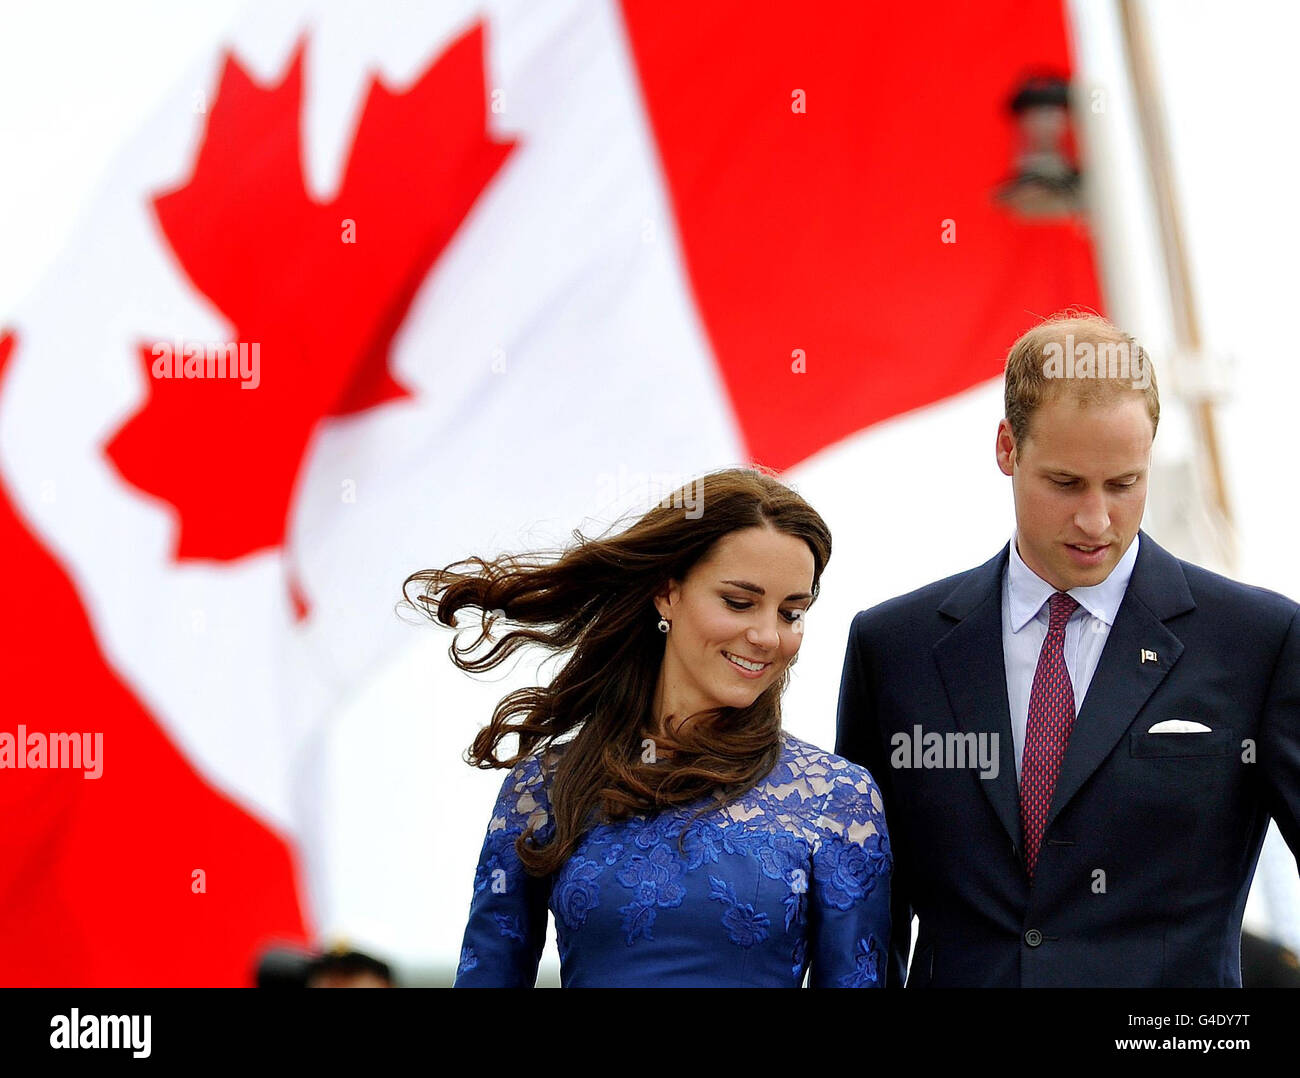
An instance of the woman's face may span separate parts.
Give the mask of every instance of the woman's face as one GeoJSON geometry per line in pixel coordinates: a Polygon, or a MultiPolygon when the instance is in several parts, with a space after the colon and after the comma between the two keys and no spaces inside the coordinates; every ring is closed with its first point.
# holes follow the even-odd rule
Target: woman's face
{"type": "Polygon", "coordinates": [[[674,581],[656,600],[656,608],[670,623],[656,698],[656,720],[670,713],[680,719],[703,710],[721,707],[746,708],[778,679],[799,649],[804,626],[801,619],[810,602],[815,564],[812,551],[804,540],[769,527],[753,527],[725,534],[681,582],[674,581]]]}

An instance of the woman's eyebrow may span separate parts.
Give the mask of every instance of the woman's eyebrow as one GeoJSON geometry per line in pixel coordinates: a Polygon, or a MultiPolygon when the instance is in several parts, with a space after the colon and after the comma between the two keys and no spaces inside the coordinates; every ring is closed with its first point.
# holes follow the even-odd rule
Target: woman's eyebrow
{"type": "MultiPolygon", "coordinates": [[[[760,595],[765,595],[765,591],[762,587],[746,581],[732,580],[725,580],[721,583],[734,586],[754,593],[760,595]]],[[[802,593],[793,593],[786,596],[786,601],[805,599],[813,598],[811,593],[804,592],[802,593]]]]}

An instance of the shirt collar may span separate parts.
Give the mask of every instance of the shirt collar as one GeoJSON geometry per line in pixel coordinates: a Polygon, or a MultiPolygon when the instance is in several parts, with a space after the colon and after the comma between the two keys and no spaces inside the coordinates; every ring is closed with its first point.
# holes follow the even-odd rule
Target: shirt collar
{"type": "MultiPolygon", "coordinates": [[[[1006,577],[1009,591],[1010,628],[1017,633],[1042,610],[1048,599],[1057,589],[1042,579],[1026,565],[1017,550],[1016,536],[1013,531],[1006,577]]],[[[1141,536],[1136,535],[1128,549],[1107,578],[1097,585],[1069,589],[1068,593],[1092,616],[1112,626],[1125,593],[1137,556],[1141,536]]]]}

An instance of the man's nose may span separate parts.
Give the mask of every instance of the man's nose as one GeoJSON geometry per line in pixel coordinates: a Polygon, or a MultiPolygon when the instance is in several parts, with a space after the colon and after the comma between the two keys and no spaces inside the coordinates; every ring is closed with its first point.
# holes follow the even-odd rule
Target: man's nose
{"type": "Polygon", "coordinates": [[[1075,524],[1087,537],[1100,539],[1106,532],[1109,526],[1109,514],[1104,495],[1097,493],[1084,495],[1075,513],[1075,524]]]}

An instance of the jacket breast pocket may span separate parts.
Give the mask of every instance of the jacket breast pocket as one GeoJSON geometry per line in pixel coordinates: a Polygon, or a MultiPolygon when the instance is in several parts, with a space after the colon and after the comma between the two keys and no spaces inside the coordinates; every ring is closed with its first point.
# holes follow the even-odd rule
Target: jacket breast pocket
{"type": "Polygon", "coordinates": [[[1130,756],[1138,758],[1155,758],[1217,756],[1229,755],[1234,749],[1234,734],[1231,728],[1224,727],[1207,731],[1178,733],[1149,733],[1145,730],[1132,732],[1130,739],[1130,756]]]}

